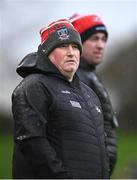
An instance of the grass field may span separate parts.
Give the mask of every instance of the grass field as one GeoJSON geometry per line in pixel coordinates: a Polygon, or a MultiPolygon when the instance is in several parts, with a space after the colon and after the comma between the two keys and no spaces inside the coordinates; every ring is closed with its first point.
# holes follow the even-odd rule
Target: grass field
{"type": "Polygon", "coordinates": [[[112,176],[112,178],[125,179],[133,179],[133,174],[134,176],[134,178],[137,179],[137,134],[125,133],[119,133],[118,138],[118,158],[117,162],[116,167],[112,176]]]}
{"type": "Polygon", "coordinates": [[[13,142],[12,144],[13,140],[12,142],[12,136],[10,135],[0,135],[0,179],[7,179],[12,178],[11,174],[11,170],[12,166],[11,167],[12,158],[13,142]]]}
{"type": "MultiPolygon", "coordinates": [[[[127,178],[131,179],[133,174],[137,172],[137,169],[135,170],[130,166],[132,166],[137,168],[137,139],[137,135],[120,133],[118,136],[118,159],[116,167],[114,172],[112,176],[112,178],[117,179],[127,179],[127,178]]],[[[1,135],[0,138],[0,179],[8,179],[12,178],[11,174],[11,170],[12,166],[11,167],[12,157],[12,153],[13,145],[12,136],[8,135],[1,135]]],[[[137,180],[137,176],[133,178],[136,178],[137,180]]]]}

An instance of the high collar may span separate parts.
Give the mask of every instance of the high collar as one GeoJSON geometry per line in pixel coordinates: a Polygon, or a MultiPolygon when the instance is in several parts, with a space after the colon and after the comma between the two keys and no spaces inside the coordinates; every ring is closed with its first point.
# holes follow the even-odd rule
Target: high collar
{"type": "Polygon", "coordinates": [[[91,71],[95,71],[96,69],[96,67],[94,65],[86,63],[86,60],[82,57],[81,56],[80,62],[80,66],[79,67],[83,69],[85,69],[91,71]]]}
{"type": "MultiPolygon", "coordinates": [[[[25,56],[22,60],[17,67],[16,71],[20,76],[24,78],[25,77],[29,75],[34,73],[38,73],[47,74],[53,76],[53,75],[58,77],[64,80],[69,82],[67,78],[61,74],[59,70],[56,67],[49,59],[47,56],[43,56],[43,55],[36,53],[38,52],[35,52],[31,53],[25,56]]],[[[76,77],[76,75],[74,75],[73,79],[77,78],[76,77]]],[[[73,84],[71,81],[70,84],[73,84]]]]}

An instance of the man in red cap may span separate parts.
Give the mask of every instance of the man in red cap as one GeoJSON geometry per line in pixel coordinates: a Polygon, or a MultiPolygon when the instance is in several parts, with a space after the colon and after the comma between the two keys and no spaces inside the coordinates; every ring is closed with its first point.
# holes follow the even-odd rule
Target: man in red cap
{"type": "Polygon", "coordinates": [[[98,76],[95,71],[96,70],[96,66],[100,64],[102,62],[104,51],[108,37],[108,32],[106,27],[101,18],[97,15],[82,15],[74,14],[70,19],[70,20],[76,29],[80,34],[82,39],[83,51],[81,59],[80,66],[78,70],[78,75],[83,82],[93,89],[100,99],[103,111],[104,119],[104,123],[106,138],[106,147],[108,151],[109,160],[110,166],[109,165],[110,171],[109,169],[110,175],[111,175],[115,166],[117,157],[117,150],[116,133],[116,129],[118,125],[117,119],[114,112],[113,111],[109,96],[103,84],[98,76]]]}
{"type": "Polygon", "coordinates": [[[41,43],[36,53],[32,53],[28,55],[22,60],[17,69],[18,74],[24,78],[20,84],[15,89],[12,95],[12,110],[15,123],[14,132],[13,174],[13,178],[18,179],[109,179],[108,164],[108,159],[105,146],[104,123],[102,110],[100,102],[97,96],[88,86],[81,82],[75,73],[79,66],[80,56],[82,52],[82,45],[80,35],[69,21],[64,19],[61,19],[50,24],[40,31],[41,39],[41,43]]]}

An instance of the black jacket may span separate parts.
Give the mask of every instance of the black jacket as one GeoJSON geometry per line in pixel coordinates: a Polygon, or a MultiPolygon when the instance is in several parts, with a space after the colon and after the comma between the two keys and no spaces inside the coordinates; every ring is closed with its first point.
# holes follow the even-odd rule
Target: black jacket
{"type": "Polygon", "coordinates": [[[97,179],[109,178],[108,167],[108,159],[105,144],[105,140],[103,118],[100,102],[95,93],[75,76],[73,82],[68,82],[48,59],[40,57],[35,53],[33,53],[25,57],[17,69],[17,72],[24,78],[20,84],[15,89],[12,96],[12,109],[15,122],[14,133],[14,139],[13,170],[13,178],[36,179],[42,178],[47,179],[76,178],[80,179],[84,178],[97,179]]]}
{"type": "Polygon", "coordinates": [[[77,73],[81,81],[82,81],[90,87],[96,93],[99,98],[103,110],[104,120],[104,126],[106,134],[106,144],[109,156],[110,170],[110,175],[111,175],[115,166],[117,157],[117,144],[116,133],[116,129],[118,126],[118,122],[113,110],[112,107],[109,96],[102,82],[98,76],[95,71],[95,67],[86,63],[85,63],[84,59],[81,58],[81,62],[77,73]]]}

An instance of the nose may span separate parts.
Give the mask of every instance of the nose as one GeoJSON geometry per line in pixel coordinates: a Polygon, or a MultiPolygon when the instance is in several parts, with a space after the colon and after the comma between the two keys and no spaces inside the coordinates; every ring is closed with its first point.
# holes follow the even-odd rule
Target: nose
{"type": "Polygon", "coordinates": [[[74,50],[72,45],[68,45],[68,52],[67,50],[68,54],[69,55],[74,55],[74,50]]]}
{"type": "Polygon", "coordinates": [[[102,40],[98,40],[97,47],[101,49],[104,49],[105,45],[105,42],[102,40]]]}

